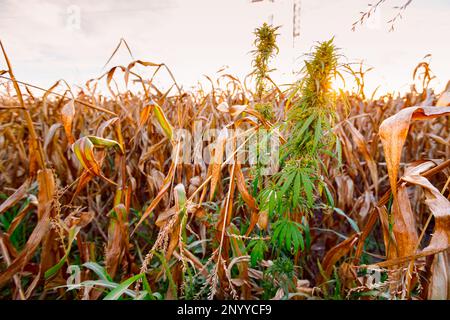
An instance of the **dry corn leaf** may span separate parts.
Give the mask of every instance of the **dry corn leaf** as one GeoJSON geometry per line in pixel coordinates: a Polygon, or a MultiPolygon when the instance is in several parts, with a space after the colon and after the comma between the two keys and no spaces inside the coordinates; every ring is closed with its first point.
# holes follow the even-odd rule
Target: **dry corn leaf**
{"type": "Polygon", "coordinates": [[[38,172],[39,186],[39,190],[38,217],[38,221],[33,231],[29,237],[23,249],[3,273],[0,274],[0,288],[2,287],[18,272],[28,263],[44,238],[47,234],[50,227],[50,219],[53,206],[54,184],[53,172],[49,169],[47,169],[38,172]]]}
{"type": "Polygon", "coordinates": [[[384,244],[385,245],[386,259],[392,259],[397,258],[397,245],[394,237],[392,232],[390,230],[390,225],[389,216],[387,212],[387,210],[385,206],[381,207],[376,207],[376,209],[379,215],[382,229],[384,244]]]}
{"type": "MultiPolygon", "coordinates": [[[[124,153],[122,146],[117,142],[113,140],[98,137],[94,136],[87,136],[79,139],[72,145],[72,149],[78,159],[83,167],[90,175],[94,176],[98,176],[110,183],[116,185],[116,183],[104,176],[101,170],[101,163],[103,162],[104,154],[105,153],[101,153],[97,158],[94,152],[94,146],[95,146],[101,149],[106,148],[113,148],[117,150],[122,154],[124,153]]],[[[90,180],[88,177],[84,177],[83,185],[90,180]]],[[[81,180],[78,187],[81,188],[81,180]]]]}
{"type": "Polygon", "coordinates": [[[323,260],[322,265],[324,271],[326,276],[329,278],[333,270],[334,265],[343,257],[347,255],[351,251],[358,240],[360,234],[353,234],[353,235],[332,248],[327,252],[323,260]]]}
{"type": "Polygon", "coordinates": [[[450,299],[450,268],[449,251],[445,252],[442,252],[435,255],[431,268],[431,272],[432,276],[430,280],[428,287],[428,299],[435,300],[446,300],[450,299]]]}
{"type": "Polygon", "coordinates": [[[4,213],[7,210],[16,204],[27,195],[28,190],[30,183],[28,179],[26,179],[24,183],[10,196],[0,205],[0,214],[4,213]]]}
{"type": "Polygon", "coordinates": [[[417,120],[423,120],[436,118],[445,115],[450,114],[450,107],[429,107],[412,107],[406,108],[394,115],[383,121],[379,128],[379,132],[385,154],[390,184],[390,185],[395,198],[397,195],[397,185],[398,171],[401,159],[402,149],[406,140],[411,122],[417,120]]]}
{"type": "Polygon", "coordinates": [[[425,196],[425,203],[429,208],[435,219],[435,228],[429,246],[424,249],[424,251],[445,249],[450,246],[450,201],[446,199],[446,197],[441,194],[438,189],[431,184],[425,177],[418,175],[407,175],[401,179],[411,184],[419,186],[423,188],[425,196]]]}
{"type": "Polygon", "coordinates": [[[444,91],[440,96],[437,102],[436,101],[436,106],[449,106],[450,102],[450,91],[444,91]]]}
{"type": "Polygon", "coordinates": [[[218,110],[224,113],[229,113],[233,118],[237,118],[236,117],[247,109],[248,105],[233,105],[230,107],[227,102],[221,102],[217,107],[218,110]]]}
{"type": "MultiPolygon", "coordinates": [[[[402,179],[414,185],[422,186],[425,194],[425,203],[429,208],[435,219],[435,227],[429,245],[423,249],[423,252],[438,250],[442,250],[450,247],[450,201],[443,196],[436,187],[433,186],[425,177],[418,175],[409,175],[402,178],[402,179]]],[[[450,274],[450,264],[448,258],[448,251],[441,252],[435,255],[432,266],[432,275],[430,281],[430,285],[428,294],[431,299],[450,299],[450,284],[449,280],[450,274]]]]}
{"type": "Polygon", "coordinates": [[[397,257],[403,257],[413,255],[417,247],[418,237],[414,213],[413,213],[408,195],[406,184],[404,183],[399,186],[397,196],[397,201],[394,202],[392,207],[394,219],[393,224],[393,231],[397,247],[397,257]]]}
{"type": "MultiPolygon", "coordinates": [[[[44,152],[46,152],[48,147],[52,141],[57,130],[58,129],[62,126],[60,123],[56,123],[51,126],[45,138],[44,143],[44,147],[43,145],[44,152]]],[[[69,143],[73,143],[73,140],[72,142],[69,143]]]]}
{"type": "Polygon", "coordinates": [[[92,175],[97,176],[101,176],[100,166],[94,155],[94,145],[88,137],[82,137],[75,142],[72,147],[73,151],[83,167],[86,170],[92,175]]]}
{"type": "Polygon", "coordinates": [[[225,145],[228,138],[228,128],[223,128],[220,132],[215,143],[214,148],[214,152],[211,164],[210,165],[212,169],[211,170],[210,196],[210,202],[213,199],[220,176],[222,169],[223,158],[224,158],[225,145]]]}
{"type": "Polygon", "coordinates": [[[156,117],[158,121],[166,135],[169,140],[172,141],[173,139],[173,130],[171,125],[167,118],[162,109],[157,103],[153,102],[153,109],[156,117]]]}
{"type": "Polygon", "coordinates": [[[173,177],[175,170],[176,166],[175,165],[173,161],[167,175],[164,179],[163,184],[163,185],[157,195],[146,209],[138,223],[136,225],[131,235],[133,235],[136,230],[140,225],[151,213],[156,207],[158,205],[162,198],[166,193],[172,183],[173,177]]]}
{"type": "Polygon", "coordinates": [[[378,174],[377,165],[375,161],[367,148],[367,142],[363,136],[354,126],[350,121],[347,121],[348,126],[358,149],[363,156],[366,162],[369,169],[370,175],[375,189],[375,193],[378,194],[378,174]]]}
{"type": "Polygon", "coordinates": [[[108,229],[108,241],[105,254],[106,260],[105,258],[106,269],[111,277],[114,277],[117,271],[117,269],[123,257],[128,244],[128,240],[127,221],[128,221],[126,207],[122,204],[118,204],[113,209],[110,214],[110,223],[108,229]]]}
{"type": "Polygon", "coordinates": [[[69,142],[69,144],[73,144],[75,140],[72,133],[72,127],[73,121],[75,114],[75,109],[74,102],[75,101],[71,100],[69,102],[65,104],[63,108],[61,110],[61,121],[64,127],[65,132],[69,142]]]}

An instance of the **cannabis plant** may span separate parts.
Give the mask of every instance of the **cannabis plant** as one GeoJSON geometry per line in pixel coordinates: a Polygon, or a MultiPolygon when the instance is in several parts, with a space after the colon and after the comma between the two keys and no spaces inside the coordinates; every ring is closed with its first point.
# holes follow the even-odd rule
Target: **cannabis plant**
{"type": "Polygon", "coordinates": [[[326,186],[323,182],[321,174],[321,157],[325,154],[331,154],[330,150],[333,144],[334,138],[330,130],[334,121],[335,107],[335,94],[331,87],[332,79],[338,75],[338,55],[332,39],[315,45],[314,52],[307,56],[302,79],[292,86],[292,90],[286,124],[286,130],[288,138],[281,151],[281,170],[276,174],[259,196],[261,209],[268,211],[273,223],[272,243],[277,250],[297,255],[299,249],[307,251],[308,247],[304,240],[306,234],[309,239],[308,218],[318,206],[316,198],[326,186]]]}
{"type": "Polygon", "coordinates": [[[270,68],[269,63],[279,51],[276,41],[278,35],[277,31],[279,26],[275,27],[266,23],[264,23],[261,27],[257,28],[254,33],[256,37],[254,44],[255,48],[252,52],[253,54],[253,73],[256,79],[256,96],[258,101],[256,102],[255,107],[266,119],[273,119],[272,102],[264,101],[263,97],[267,90],[267,82],[269,73],[274,70],[270,68]]]}

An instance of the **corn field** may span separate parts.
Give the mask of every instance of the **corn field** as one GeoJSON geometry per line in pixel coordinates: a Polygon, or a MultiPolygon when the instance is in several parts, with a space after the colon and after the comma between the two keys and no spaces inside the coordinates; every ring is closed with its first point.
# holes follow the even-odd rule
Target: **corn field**
{"type": "Polygon", "coordinates": [[[60,80],[50,88],[40,88],[14,78],[14,57],[8,57],[6,43],[1,45],[0,86],[0,299],[128,300],[201,299],[291,300],[324,299],[390,300],[395,299],[450,299],[450,82],[442,93],[433,89],[431,65],[423,61],[410,71],[415,83],[407,94],[372,95],[364,90],[364,72],[341,62],[344,50],[335,48],[334,39],[318,43],[307,55],[296,82],[284,87],[272,81],[270,61],[277,53],[277,29],[266,24],[255,30],[253,72],[244,80],[223,72],[215,78],[208,77],[209,85],[185,91],[165,64],[140,60],[112,68],[97,78],[88,80],[82,88],[75,90],[60,80]],[[332,89],[333,80],[349,73],[359,88],[353,92],[332,89]],[[173,80],[169,90],[156,87],[154,79],[163,74],[173,80]],[[98,86],[106,86],[108,93],[99,94],[98,86]],[[137,69],[151,73],[151,77],[140,75],[137,69]]]}

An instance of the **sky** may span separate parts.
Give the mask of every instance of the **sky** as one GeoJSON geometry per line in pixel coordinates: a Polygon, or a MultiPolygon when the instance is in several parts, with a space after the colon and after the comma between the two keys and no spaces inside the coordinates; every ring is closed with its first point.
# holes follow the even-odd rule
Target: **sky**
{"type": "MultiPolygon", "coordinates": [[[[413,69],[427,54],[431,54],[431,68],[436,76],[434,86],[439,90],[443,89],[450,78],[449,54],[450,50],[450,0],[413,0],[391,33],[387,22],[398,12],[392,7],[404,4],[407,0],[386,0],[369,22],[351,31],[352,23],[360,18],[360,12],[368,9],[367,4],[376,0],[297,0],[300,4],[298,29],[301,34],[293,40],[293,0],[264,0],[255,4],[248,0],[129,0],[125,1],[93,0],[0,0],[0,38],[6,49],[14,68],[17,79],[47,88],[59,79],[65,79],[70,85],[83,85],[86,80],[97,77],[115,65],[126,65],[133,59],[123,47],[107,66],[103,67],[122,37],[126,40],[131,49],[135,59],[167,64],[180,84],[187,89],[205,80],[204,74],[216,78],[217,71],[225,67],[227,72],[242,78],[251,71],[251,51],[254,38],[253,31],[265,21],[280,25],[278,42],[281,51],[273,62],[275,70],[272,76],[276,82],[289,83],[296,79],[296,72],[301,66],[305,55],[317,41],[323,41],[334,37],[345,62],[359,62],[363,59],[365,66],[375,68],[366,75],[367,95],[379,86],[378,94],[388,91],[405,92],[411,83],[413,69]]],[[[162,87],[169,85],[169,78],[162,73],[157,82],[162,87]]],[[[0,70],[5,68],[4,60],[0,57],[0,70]]],[[[150,72],[140,67],[140,73],[150,72]]]]}

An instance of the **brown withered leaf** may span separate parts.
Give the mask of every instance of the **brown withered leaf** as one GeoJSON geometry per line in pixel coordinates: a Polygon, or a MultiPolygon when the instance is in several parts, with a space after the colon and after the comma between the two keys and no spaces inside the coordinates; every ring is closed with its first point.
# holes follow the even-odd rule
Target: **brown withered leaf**
{"type": "Polygon", "coordinates": [[[228,137],[228,132],[227,128],[222,129],[217,138],[214,149],[214,152],[210,166],[212,167],[211,172],[210,195],[210,201],[212,201],[221,173],[224,154],[225,149],[225,145],[228,137]]]}
{"type": "Polygon", "coordinates": [[[368,166],[371,178],[374,185],[375,191],[378,195],[378,174],[377,165],[367,147],[367,142],[364,137],[354,126],[350,121],[347,121],[348,127],[353,137],[355,143],[359,151],[363,156],[368,166]]]}
{"type": "Polygon", "coordinates": [[[379,215],[382,230],[384,243],[385,247],[386,257],[386,259],[392,259],[397,257],[397,252],[396,247],[397,247],[394,236],[393,235],[391,231],[390,233],[390,223],[389,218],[386,207],[382,206],[383,207],[376,207],[376,209],[379,215]]]}
{"type": "Polygon", "coordinates": [[[154,224],[160,228],[162,228],[167,222],[167,221],[177,213],[175,206],[165,210],[159,214],[154,224]]]}
{"type": "MultiPolygon", "coordinates": [[[[39,191],[38,198],[38,219],[44,214],[42,211],[47,209],[43,205],[48,203],[52,204],[53,203],[56,191],[54,176],[51,170],[47,169],[44,171],[39,171],[38,174],[39,191]]],[[[42,245],[40,269],[42,273],[46,271],[57,263],[59,259],[58,255],[59,245],[57,240],[58,234],[56,230],[52,228],[45,235],[42,245]]],[[[50,220],[55,219],[57,210],[51,209],[50,214],[50,220]]]]}
{"type": "Polygon", "coordinates": [[[397,194],[397,183],[398,173],[401,157],[403,147],[406,140],[411,122],[417,120],[423,120],[435,118],[445,115],[450,114],[450,107],[435,107],[425,106],[423,107],[412,107],[406,108],[383,121],[379,128],[379,132],[385,154],[390,184],[390,185],[395,198],[397,194]]]}
{"type": "Polygon", "coordinates": [[[171,166],[168,173],[164,179],[163,184],[159,192],[147,208],[139,221],[136,225],[131,235],[135,234],[134,233],[140,225],[151,213],[156,207],[159,203],[168,190],[170,186],[172,183],[173,177],[175,170],[176,167],[174,162],[172,162],[171,166]]]}
{"type": "Polygon", "coordinates": [[[432,277],[431,277],[428,289],[428,299],[433,300],[446,300],[450,299],[450,259],[448,250],[447,252],[442,252],[435,255],[431,268],[432,277]]]}
{"type": "Polygon", "coordinates": [[[0,288],[4,286],[9,280],[27,264],[42,241],[47,234],[50,227],[50,219],[53,206],[54,184],[54,179],[52,171],[49,169],[45,169],[38,172],[39,191],[38,200],[39,198],[38,211],[38,222],[22,250],[14,260],[2,274],[0,274],[0,288]]]}
{"type": "Polygon", "coordinates": [[[264,224],[264,217],[261,217],[262,214],[258,215],[259,210],[256,201],[252,195],[248,191],[245,179],[242,170],[241,166],[238,162],[235,169],[236,183],[238,190],[242,197],[242,198],[251,211],[250,222],[249,226],[246,232],[247,237],[252,231],[257,223],[261,220],[260,227],[264,229],[267,228],[267,218],[264,224]]]}
{"type": "Polygon", "coordinates": [[[425,196],[425,203],[429,208],[435,219],[435,229],[429,245],[422,251],[446,249],[450,244],[450,201],[446,199],[446,197],[440,193],[438,189],[432,185],[428,179],[420,175],[407,175],[401,179],[411,184],[420,186],[423,188],[425,196]]]}
{"type": "Polygon", "coordinates": [[[64,222],[67,227],[68,228],[77,227],[82,228],[89,224],[92,220],[95,217],[94,212],[90,211],[84,212],[82,212],[75,211],[70,214],[64,219],[64,222]]]}
{"type": "Polygon", "coordinates": [[[237,186],[239,191],[244,201],[247,205],[252,211],[258,210],[257,203],[256,205],[256,201],[254,198],[248,191],[244,175],[243,174],[241,166],[238,162],[236,165],[236,173],[235,171],[237,186]]]}
{"type": "Polygon", "coordinates": [[[248,106],[246,105],[235,105],[229,106],[227,102],[221,102],[217,107],[218,110],[225,113],[229,113],[233,118],[235,118],[240,114],[246,110],[248,106]]]}
{"type": "Polygon", "coordinates": [[[257,225],[258,227],[263,230],[267,230],[268,224],[269,216],[267,211],[262,211],[258,214],[258,218],[257,225]]]}
{"type": "Polygon", "coordinates": [[[351,251],[358,240],[360,234],[354,234],[348,238],[332,248],[327,252],[323,260],[322,265],[324,271],[326,276],[329,277],[333,270],[334,265],[343,257],[347,255],[351,251]]]}
{"type": "Polygon", "coordinates": [[[418,238],[417,230],[415,220],[415,216],[412,210],[408,195],[406,184],[404,183],[399,186],[397,196],[398,201],[395,201],[392,208],[394,217],[393,232],[395,237],[397,248],[397,256],[402,257],[412,255],[414,254],[417,246],[418,238]]]}
{"type": "Polygon", "coordinates": [[[16,204],[27,195],[28,190],[30,183],[31,182],[27,179],[16,191],[3,202],[0,206],[0,214],[4,213],[7,210],[16,204]]]}
{"type": "Polygon", "coordinates": [[[28,262],[32,258],[34,253],[38,247],[46,233],[48,232],[50,225],[50,217],[51,207],[52,206],[48,205],[43,213],[43,215],[37,224],[27,241],[23,249],[12,263],[4,272],[0,274],[0,288],[4,286],[12,277],[14,275],[22,269],[28,262]]]}
{"type": "Polygon", "coordinates": [[[348,208],[352,208],[354,204],[354,198],[353,200],[354,190],[354,183],[352,179],[347,175],[340,175],[335,177],[335,180],[337,187],[336,189],[338,193],[338,207],[343,209],[348,208]]]}
{"type": "Polygon", "coordinates": [[[126,208],[123,204],[117,204],[111,212],[110,217],[110,223],[108,229],[108,241],[105,254],[106,258],[105,260],[106,268],[111,277],[114,277],[117,271],[117,269],[127,249],[128,242],[128,238],[127,221],[128,221],[126,208]]]}
{"type": "MultiPolygon", "coordinates": [[[[422,252],[447,249],[450,247],[450,201],[440,193],[438,189],[431,184],[425,177],[416,174],[404,176],[402,179],[414,185],[422,186],[425,196],[425,203],[429,208],[435,219],[435,227],[429,244],[422,252]]],[[[448,258],[448,250],[435,254],[431,269],[432,274],[428,294],[429,298],[434,299],[450,299],[450,264],[448,258]]]]}
{"type": "Polygon", "coordinates": [[[45,153],[46,152],[49,145],[53,139],[56,132],[62,125],[59,123],[55,123],[57,124],[53,124],[48,131],[47,135],[45,137],[43,149],[45,153]]]}
{"type": "Polygon", "coordinates": [[[72,133],[72,129],[73,121],[75,114],[75,107],[74,102],[75,101],[71,100],[69,102],[65,104],[61,110],[61,121],[63,125],[66,134],[69,142],[69,144],[73,144],[75,140],[72,133]]]}
{"type": "Polygon", "coordinates": [[[437,102],[436,101],[436,106],[449,106],[450,104],[450,91],[444,91],[440,96],[437,102]]]}

